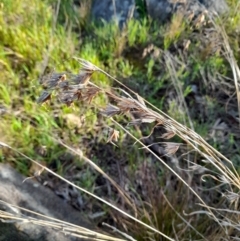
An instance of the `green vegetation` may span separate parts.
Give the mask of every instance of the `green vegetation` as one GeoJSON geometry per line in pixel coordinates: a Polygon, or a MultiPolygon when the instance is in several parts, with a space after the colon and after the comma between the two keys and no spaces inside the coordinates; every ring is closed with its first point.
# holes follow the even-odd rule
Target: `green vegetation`
{"type": "MultiPolygon", "coordinates": [[[[229,1],[231,10],[229,14],[212,22],[187,22],[181,14],[175,15],[170,22],[160,27],[158,23],[148,18],[144,1],[136,1],[141,19],[129,19],[121,31],[115,23],[94,23],[89,20],[89,2],[85,0],[78,10],[72,8],[73,1],[61,0],[59,7],[53,0],[42,0],[22,1],[3,0],[0,7],[0,141],[8,144],[31,158],[40,162],[65,177],[81,173],[81,177],[71,179],[78,185],[119,206],[125,211],[133,215],[137,214],[137,218],[170,237],[180,240],[197,240],[203,236],[207,240],[220,240],[220,237],[231,240],[236,234],[232,224],[226,232],[207,215],[186,216],[187,224],[182,221],[183,209],[187,214],[200,210],[199,201],[188,188],[148,151],[125,134],[130,131],[155,153],[166,161],[201,197],[209,206],[234,209],[228,202],[220,197],[228,185],[210,177],[219,172],[218,167],[214,167],[197,152],[190,151],[189,144],[184,135],[178,134],[172,138],[170,142],[181,144],[176,153],[166,142],[166,129],[151,123],[138,126],[128,125],[132,117],[128,112],[127,117],[120,115],[115,119],[124,126],[127,130],[118,129],[120,136],[118,142],[113,141],[117,146],[106,143],[117,124],[99,114],[112,101],[118,102],[117,96],[122,97],[120,88],[128,90],[112,79],[102,73],[93,73],[91,81],[103,91],[94,98],[92,102],[82,100],[70,105],[64,105],[55,98],[57,91],[53,90],[53,101],[39,105],[37,101],[43,90],[41,85],[48,74],[65,72],[68,77],[79,73],[81,65],[74,57],[79,57],[88,61],[115,77],[128,87],[175,120],[192,129],[233,163],[237,171],[236,177],[239,173],[239,124],[238,103],[233,66],[236,70],[240,60],[239,54],[240,44],[240,6],[238,1],[229,1]],[[120,199],[118,190],[110,185],[103,176],[76,156],[66,159],[67,149],[56,140],[60,140],[69,146],[83,153],[97,165],[120,186],[135,205],[135,209],[120,199]],[[196,164],[200,166],[198,171],[188,170],[196,164]],[[209,175],[205,184],[201,178],[202,174],[209,175]],[[237,65],[230,64],[235,56],[237,65]],[[114,97],[107,92],[113,91],[114,97]],[[149,138],[141,138],[150,134],[149,138]],[[233,52],[229,51],[227,43],[233,52]]],[[[151,232],[86,195],[85,201],[92,204],[86,207],[86,212],[93,213],[104,210],[107,214],[95,221],[114,223],[117,227],[138,240],[159,240],[159,233],[151,232]]],[[[5,148],[0,148],[0,161],[9,163],[26,175],[31,175],[32,164],[25,158],[17,153],[5,148]]],[[[205,150],[205,145],[200,145],[199,150],[206,151],[206,155],[215,157],[215,152],[205,150]]],[[[225,217],[233,221],[236,217],[226,214],[225,217]]],[[[234,168],[226,160],[229,170],[234,172],[234,168]]]]}

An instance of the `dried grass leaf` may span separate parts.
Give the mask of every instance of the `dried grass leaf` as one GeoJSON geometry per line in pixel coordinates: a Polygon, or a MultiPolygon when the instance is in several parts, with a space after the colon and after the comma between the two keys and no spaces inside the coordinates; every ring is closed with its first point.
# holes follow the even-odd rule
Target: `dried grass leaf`
{"type": "MultiPolygon", "coordinates": [[[[44,169],[45,168],[41,167],[35,163],[31,163],[31,165],[29,171],[32,175],[36,176],[40,176],[41,174],[44,170],[44,169]]],[[[38,162],[45,167],[46,166],[46,162],[42,161],[44,162],[38,162]]]]}
{"type": "Polygon", "coordinates": [[[38,98],[37,103],[41,104],[51,99],[51,93],[47,92],[48,91],[43,91],[40,97],[38,98]]]}
{"type": "Polygon", "coordinates": [[[100,89],[96,87],[92,86],[91,87],[87,87],[83,93],[82,91],[82,100],[84,101],[88,101],[86,102],[91,103],[94,97],[99,93],[100,89]]]}
{"type": "Polygon", "coordinates": [[[175,136],[175,133],[171,131],[170,131],[168,132],[167,132],[160,136],[160,138],[166,139],[170,139],[175,136]]]}
{"type": "Polygon", "coordinates": [[[42,78],[44,79],[41,82],[41,83],[43,86],[43,88],[47,89],[51,89],[57,87],[59,83],[65,81],[66,79],[66,74],[62,73],[53,73],[48,75],[42,78]]]}
{"type": "Polygon", "coordinates": [[[67,89],[73,91],[79,91],[86,88],[86,85],[82,84],[78,84],[74,85],[69,85],[67,89]]]}
{"type": "Polygon", "coordinates": [[[163,144],[163,145],[165,149],[166,153],[172,155],[176,153],[179,148],[181,144],[182,143],[177,143],[167,142],[163,144]]]}
{"type": "Polygon", "coordinates": [[[128,124],[129,126],[134,125],[138,125],[142,124],[142,120],[140,119],[134,119],[134,120],[129,122],[128,124]]]}
{"type": "Polygon", "coordinates": [[[145,107],[146,107],[146,105],[143,98],[137,94],[137,98],[140,103],[145,107]]]}
{"type": "Polygon", "coordinates": [[[100,69],[95,66],[95,65],[88,61],[84,59],[76,57],[72,57],[75,59],[84,67],[81,69],[94,72],[99,70],[100,69]]]}
{"type": "Polygon", "coordinates": [[[152,116],[147,117],[149,116],[145,116],[145,117],[141,119],[142,123],[152,123],[157,120],[156,119],[156,118],[152,116]]]}
{"type": "Polygon", "coordinates": [[[131,110],[138,110],[139,108],[139,107],[133,99],[122,97],[118,103],[117,105],[120,109],[121,111],[125,113],[130,111],[131,110]]]}
{"type": "Polygon", "coordinates": [[[109,142],[112,143],[113,141],[117,142],[119,137],[119,131],[116,130],[111,128],[108,134],[108,138],[107,143],[109,142]]]}
{"type": "Polygon", "coordinates": [[[223,194],[228,200],[231,204],[235,204],[233,203],[238,204],[239,202],[240,197],[239,193],[235,193],[227,190],[227,193],[223,194]]]}
{"type": "Polygon", "coordinates": [[[144,123],[152,123],[157,120],[155,119],[157,118],[155,118],[151,116],[148,117],[147,114],[145,117],[133,120],[134,121],[129,122],[129,125],[138,125],[144,123]]]}
{"type": "Polygon", "coordinates": [[[60,101],[65,104],[69,106],[70,105],[75,101],[78,100],[80,100],[82,97],[81,91],[66,91],[62,92],[59,96],[60,101]]]}
{"type": "Polygon", "coordinates": [[[85,85],[88,84],[89,81],[94,71],[93,70],[83,69],[82,69],[78,75],[77,74],[73,80],[74,83],[77,84],[81,84],[85,85]]]}
{"type": "Polygon", "coordinates": [[[129,125],[137,125],[143,123],[152,123],[156,121],[157,120],[155,116],[151,115],[151,113],[148,113],[143,110],[139,110],[137,111],[131,111],[131,113],[135,119],[133,121],[129,122],[129,125]]]}
{"type": "Polygon", "coordinates": [[[113,105],[109,104],[108,105],[105,110],[101,112],[102,114],[108,117],[111,117],[117,114],[120,114],[121,112],[119,108],[113,105]]]}

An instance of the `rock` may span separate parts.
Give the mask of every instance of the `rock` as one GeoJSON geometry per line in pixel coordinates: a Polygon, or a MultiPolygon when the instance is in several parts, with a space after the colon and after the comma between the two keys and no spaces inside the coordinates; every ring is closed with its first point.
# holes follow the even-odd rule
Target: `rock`
{"type": "Polygon", "coordinates": [[[173,10],[174,5],[171,2],[167,1],[150,0],[146,0],[147,11],[150,17],[154,19],[157,19],[161,21],[165,21],[166,20],[170,18],[168,17],[171,17],[173,10]]]}
{"type": "MultiPolygon", "coordinates": [[[[29,238],[28,235],[22,232],[18,232],[20,231],[12,224],[6,223],[1,223],[0,221],[0,241],[17,241],[15,240],[22,241],[33,241],[33,240],[29,238]]],[[[34,241],[37,241],[35,239],[34,241]]]]}
{"type": "Polygon", "coordinates": [[[127,20],[129,15],[131,15],[133,10],[133,14],[136,18],[137,14],[135,7],[135,0],[94,0],[93,3],[91,12],[92,16],[95,20],[98,20],[102,19],[108,22],[112,20],[116,21],[119,26],[123,26],[123,25],[126,21],[127,20]]]}
{"type": "MultiPolygon", "coordinates": [[[[65,202],[59,197],[54,194],[51,190],[43,186],[33,179],[29,179],[23,182],[25,178],[8,165],[0,164],[0,200],[15,205],[37,212],[41,214],[74,224],[88,228],[93,228],[89,221],[83,217],[80,212],[76,210],[65,202]]],[[[29,241],[33,240],[50,241],[54,241],[81,240],[78,238],[71,238],[70,236],[66,236],[61,232],[42,226],[34,225],[33,223],[25,222],[6,223],[2,222],[0,217],[0,241],[23,240],[29,241]]],[[[30,216],[30,214],[22,211],[18,208],[14,209],[7,205],[0,203],[0,210],[6,211],[14,214],[14,216],[19,215],[26,215],[30,216]]]]}
{"type": "Polygon", "coordinates": [[[199,0],[199,2],[205,6],[208,10],[213,12],[214,11],[219,14],[221,14],[228,11],[229,9],[227,4],[225,0],[199,0]]]}
{"type": "MultiPolygon", "coordinates": [[[[163,22],[167,21],[172,15],[178,11],[181,11],[189,15],[193,13],[196,17],[197,16],[207,10],[210,12],[215,12],[221,14],[228,11],[228,6],[225,0],[145,0],[146,5],[148,14],[151,18],[161,20],[159,21],[163,22]]],[[[111,20],[115,20],[119,26],[123,26],[131,12],[135,18],[139,16],[138,15],[135,4],[135,0],[93,0],[91,11],[92,18],[96,20],[104,20],[109,23],[111,20]]]]}
{"type": "Polygon", "coordinates": [[[147,9],[148,13],[153,19],[157,19],[161,21],[162,22],[167,21],[172,15],[178,11],[182,11],[183,13],[187,15],[194,14],[194,16],[197,16],[207,10],[210,12],[215,12],[219,14],[221,14],[227,11],[228,9],[227,3],[223,0],[174,0],[176,1],[170,0],[146,0],[147,9]]]}

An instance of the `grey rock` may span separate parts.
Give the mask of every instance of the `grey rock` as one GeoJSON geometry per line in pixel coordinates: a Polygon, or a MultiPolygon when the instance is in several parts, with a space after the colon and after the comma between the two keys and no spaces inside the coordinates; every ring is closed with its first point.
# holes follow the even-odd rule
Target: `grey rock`
{"type": "Polygon", "coordinates": [[[229,9],[227,4],[225,0],[199,0],[199,2],[205,6],[209,11],[214,11],[219,14],[221,14],[228,11],[229,9]]]}
{"type": "Polygon", "coordinates": [[[157,19],[161,21],[164,21],[168,19],[172,14],[174,6],[170,1],[164,1],[150,0],[146,0],[146,4],[148,13],[152,18],[157,19]]]}
{"type": "Polygon", "coordinates": [[[153,19],[157,19],[161,21],[167,21],[172,15],[178,11],[182,11],[184,14],[189,15],[193,13],[195,17],[196,16],[208,9],[209,12],[217,12],[215,13],[221,14],[229,10],[226,2],[224,1],[226,0],[146,0],[147,9],[148,13],[153,19]]]}
{"type": "MultiPolygon", "coordinates": [[[[194,16],[197,16],[206,10],[220,14],[228,11],[228,6],[225,0],[146,0],[147,11],[150,17],[160,20],[162,22],[167,21],[172,15],[178,11],[183,11],[186,15],[194,13],[194,16]]],[[[135,7],[135,0],[94,0],[92,5],[91,14],[94,20],[105,20],[107,23],[114,19],[120,27],[125,23],[133,8],[133,17],[137,18],[138,14],[135,7]]]]}
{"type": "MultiPolygon", "coordinates": [[[[25,178],[8,165],[0,164],[0,200],[1,200],[10,204],[26,208],[44,215],[58,219],[87,228],[92,228],[92,226],[88,220],[84,218],[79,211],[77,211],[71,206],[65,202],[61,198],[57,196],[50,190],[32,179],[29,179],[23,182],[25,178]]],[[[13,240],[22,240],[31,241],[29,240],[54,241],[81,240],[75,238],[71,238],[58,231],[48,228],[35,225],[31,223],[18,222],[13,224],[1,222],[0,219],[0,240],[10,241],[13,240]]],[[[9,207],[11,206],[0,203],[0,210],[6,211],[18,215],[30,215],[26,213],[17,208],[15,209],[9,207]]]]}
{"type": "Polygon", "coordinates": [[[125,23],[128,18],[132,13],[136,18],[137,14],[135,7],[135,0],[94,0],[92,6],[91,14],[92,14],[93,19],[97,20],[101,20],[101,19],[106,21],[109,22],[112,20],[116,21],[119,26],[121,26],[125,23]]]}

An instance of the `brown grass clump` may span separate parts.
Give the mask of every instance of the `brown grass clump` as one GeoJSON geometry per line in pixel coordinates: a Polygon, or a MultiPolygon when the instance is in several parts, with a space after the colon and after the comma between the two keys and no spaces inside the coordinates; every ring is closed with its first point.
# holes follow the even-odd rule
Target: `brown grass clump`
{"type": "MultiPolygon", "coordinates": [[[[127,134],[142,148],[152,155],[153,160],[160,161],[162,167],[168,174],[168,179],[160,180],[154,167],[145,162],[142,167],[133,174],[137,184],[131,188],[136,191],[125,190],[113,181],[111,181],[128,203],[132,209],[122,206],[122,211],[115,206],[107,204],[113,208],[112,216],[114,220],[128,232],[134,230],[138,233],[142,229],[139,224],[152,231],[147,236],[151,239],[157,239],[158,234],[171,241],[174,233],[177,241],[179,237],[186,237],[187,230],[191,236],[193,234],[206,240],[210,232],[208,226],[211,219],[215,221],[214,229],[217,234],[213,240],[219,240],[219,237],[229,237],[229,234],[234,234],[237,228],[237,224],[229,220],[229,216],[225,215],[226,209],[220,208],[229,201],[233,204],[227,212],[236,213],[239,198],[237,192],[240,186],[239,176],[234,167],[232,162],[207,143],[204,139],[191,129],[179,123],[170,117],[104,71],[91,63],[83,59],[75,58],[83,67],[77,75],[68,75],[64,73],[55,73],[48,76],[42,83],[45,89],[38,102],[43,103],[51,100],[54,95],[62,104],[71,105],[76,101],[94,105],[94,98],[100,93],[106,96],[108,103],[105,107],[98,107],[100,114],[110,119],[115,126],[110,128],[107,142],[116,143],[119,138],[119,128],[127,134]],[[152,130],[149,136],[158,128],[162,128],[166,131],[160,136],[167,142],[155,143],[145,143],[146,138],[140,139],[135,136],[131,130],[118,122],[118,116],[124,117],[127,126],[142,126],[142,124],[153,124],[152,130]],[[122,88],[106,90],[92,83],[90,79],[95,72],[101,72],[118,83],[122,88]],[[204,185],[205,179],[210,180],[206,191],[211,189],[221,193],[227,199],[223,201],[217,200],[215,207],[210,207],[211,199],[204,194],[204,185]],[[181,159],[185,164],[180,164],[173,154],[186,147],[181,159]],[[201,160],[200,163],[189,161],[192,159],[184,159],[188,155],[198,155],[201,160]],[[168,142],[177,135],[183,143],[168,142]],[[162,157],[152,146],[162,147],[162,157]],[[171,159],[171,164],[162,159],[164,155],[171,159]],[[165,217],[170,218],[173,223],[164,223],[165,217]],[[201,185],[196,183],[196,175],[201,181],[201,185]],[[198,202],[199,211],[193,206],[198,202]],[[124,216],[116,215],[116,211],[121,212],[124,216]],[[209,219],[203,218],[202,214],[209,217],[209,219]],[[198,224],[198,229],[194,228],[194,224],[198,224]],[[130,211],[134,216],[126,214],[130,211]],[[162,186],[159,184],[163,181],[162,186]]],[[[134,182],[129,175],[130,184],[134,182]]]]}

